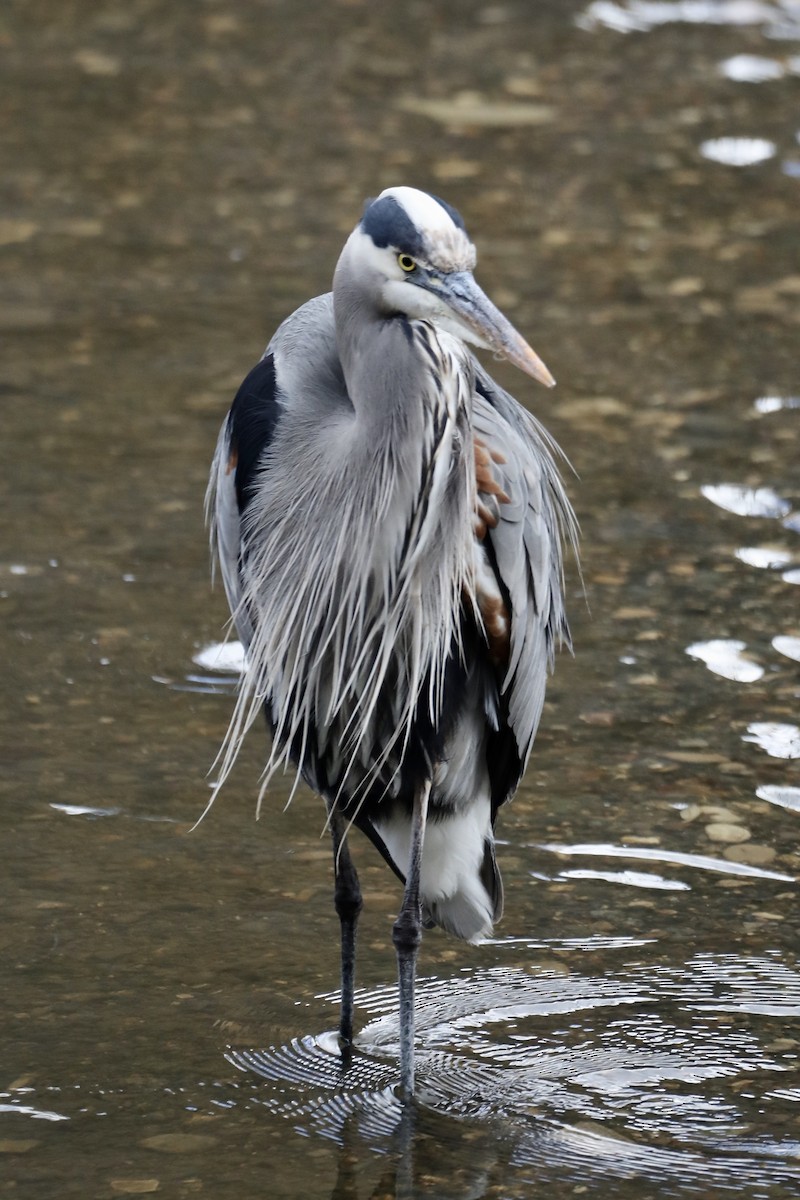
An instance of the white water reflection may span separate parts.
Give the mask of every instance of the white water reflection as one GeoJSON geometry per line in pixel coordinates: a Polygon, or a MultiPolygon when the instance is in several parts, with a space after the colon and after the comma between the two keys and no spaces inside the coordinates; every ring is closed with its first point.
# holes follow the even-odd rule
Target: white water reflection
{"type": "Polygon", "coordinates": [[[750,566],[761,569],[778,569],[792,561],[793,555],[785,550],[769,547],[742,547],[736,551],[735,556],[738,560],[750,566]]]}
{"type": "Polygon", "coordinates": [[[777,151],[776,144],[766,139],[746,137],[721,137],[704,141],[699,148],[701,155],[710,161],[725,165],[737,167],[745,167],[758,164],[773,158],[777,151]]]}
{"type": "Polygon", "coordinates": [[[480,945],[516,946],[535,951],[577,951],[591,953],[607,950],[631,949],[654,944],[657,939],[649,937],[633,937],[625,935],[588,934],[584,937],[550,938],[537,938],[513,936],[505,936],[486,938],[480,945]]]}
{"type": "Polygon", "coordinates": [[[772,645],[781,654],[795,661],[800,662],[800,637],[785,635],[778,635],[772,639],[772,645]]]}
{"type": "Polygon", "coordinates": [[[234,694],[246,665],[245,651],[240,641],[233,640],[222,642],[213,642],[203,647],[194,655],[192,661],[212,674],[205,675],[193,673],[189,673],[180,678],[161,675],[152,675],[153,681],[179,692],[186,692],[204,695],[234,694]]]}
{"type": "Polygon", "coordinates": [[[734,81],[741,82],[760,83],[782,78],[785,73],[784,65],[776,60],[757,55],[745,54],[738,54],[722,62],[719,69],[723,76],[734,81]]]}
{"type": "Polygon", "coordinates": [[[221,643],[216,642],[206,645],[193,656],[193,662],[204,669],[226,674],[233,673],[240,673],[244,670],[246,663],[244,647],[240,641],[234,640],[229,640],[221,643]]]}
{"type": "Polygon", "coordinates": [[[784,582],[796,585],[800,585],[800,568],[796,568],[783,573],[781,577],[784,582]]]}
{"type": "Polygon", "coordinates": [[[588,30],[603,27],[620,33],[646,32],[663,25],[678,23],[741,26],[759,25],[779,21],[785,14],[780,6],[756,0],[630,0],[627,4],[615,3],[610,0],[594,0],[577,19],[578,26],[588,30]]]}
{"type": "Polygon", "coordinates": [[[800,812],[800,787],[788,785],[764,785],[756,789],[756,794],[759,798],[777,806],[793,811],[800,812]]]}
{"type": "Polygon", "coordinates": [[[669,850],[665,848],[651,848],[589,843],[577,844],[551,843],[534,843],[533,848],[568,856],[592,856],[614,858],[624,858],[673,864],[718,873],[781,881],[794,882],[794,877],[740,862],[723,860],[707,856],[669,850]]]}
{"type": "Polygon", "coordinates": [[[788,515],[792,506],[771,488],[763,487],[755,489],[740,485],[731,484],[701,485],[701,494],[712,503],[729,512],[742,516],[777,519],[788,515]]]}
{"type": "Polygon", "coordinates": [[[748,725],[748,731],[743,740],[757,745],[772,757],[788,759],[795,759],[800,758],[800,728],[793,724],[777,722],[755,722],[748,725]]]}
{"type": "Polygon", "coordinates": [[[796,396],[788,396],[784,397],[778,396],[770,395],[757,398],[754,403],[754,408],[761,414],[768,415],[779,411],[800,408],[800,397],[796,396]]]}
{"type": "Polygon", "coordinates": [[[693,643],[686,648],[686,653],[691,657],[704,662],[708,669],[721,677],[738,682],[755,682],[764,676],[764,669],[744,656],[747,646],[743,641],[723,639],[714,639],[709,641],[693,643]]]}
{"type": "MultiPolygon", "coordinates": [[[[51,1111],[41,1109],[28,1105],[13,1103],[0,1103],[0,1114],[13,1114],[30,1117],[34,1119],[52,1122],[59,1122],[71,1119],[66,1115],[51,1111]]],[[[7,1095],[10,1093],[1,1093],[7,1095]]]]}
{"type": "Polygon", "coordinates": [[[123,811],[117,807],[100,807],[84,805],[50,802],[49,807],[59,812],[72,816],[104,817],[111,816],[117,816],[123,811]]]}
{"type": "Polygon", "coordinates": [[[678,891],[686,891],[691,890],[689,885],[681,881],[668,879],[654,873],[639,872],[631,870],[617,871],[605,871],[575,868],[559,872],[558,878],[565,879],[588,880],[596,880],[647,889],[678,891]]]}

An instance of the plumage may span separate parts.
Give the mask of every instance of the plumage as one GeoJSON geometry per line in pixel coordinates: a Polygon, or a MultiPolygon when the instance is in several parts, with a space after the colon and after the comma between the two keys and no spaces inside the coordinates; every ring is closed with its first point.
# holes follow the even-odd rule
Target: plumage
{"type": "Polygon", "coordinates": [[[264,709],[273,738],[263,788],[277,770],[293,765],[326,802],[336,851],[337,905],[343,928],[343,1037],[350,1037],[352,1022],[352,959],[360,894],[345,839],[351,824],[366,833],[407,886],[395,933],[401,981],[401,1056],[404,1087],[412,1091],[413,973],[420,917],[471,941],[487,937],[502,911],[502,885],[495,860],[493,830],[498,808],[513,794],[528,759],[543,705],[545,680],[557,644],[568,637],[562,589],[562,539],[576,540],[574,519],[556,468],[554,446],[537,422],[486,374],[465,343],[489,345],[541,380],[553,382],[545,367],[473,282],[475,254],[458,213],[442,201],[411,188],[392,188],[367,205],[337,264],[333,292],[307,302],[282,324],[238,393],[219,436],[207,498],[212,543],[236,626],[247,650],[247,664],[221,761],[219,783],[225,779],[248,727],[264,709]]]}

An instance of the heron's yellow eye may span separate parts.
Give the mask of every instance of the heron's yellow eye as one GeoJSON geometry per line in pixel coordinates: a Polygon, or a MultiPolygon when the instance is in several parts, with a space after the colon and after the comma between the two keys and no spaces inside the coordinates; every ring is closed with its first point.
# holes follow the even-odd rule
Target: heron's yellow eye
{"type": "Polygon", "coordinates": [[[400,253],[397,257],[397,261],[402,270],[407,273],[411,273],[415,271],[417,267],[416,261],[409,255],[405,253],[400,253]]]}

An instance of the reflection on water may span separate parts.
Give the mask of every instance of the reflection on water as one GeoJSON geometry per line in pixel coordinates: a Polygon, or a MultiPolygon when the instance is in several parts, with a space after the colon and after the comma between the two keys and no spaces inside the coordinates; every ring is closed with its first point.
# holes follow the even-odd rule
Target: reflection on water
{"type": "Polygon", "coordinates": [[[760,868],[750,864],[734,861],[724,861],[706,856],[665,849],[653,849],[645,847],[619,846],[608,844],[542,844],[537,848],[561,855],[618,858],[625,858],[670,863],[700,870],[758,878],[783,880],[793,882],[793,877],[760,868]]]}
{"type": "Polygon", "coordinates": [[[558,877],[565,879],[592,879],[639,888],[674,891],[685,891],[690,890],[690,885],[682,881],[673,879],[667,879],[653,872],[642,872],[630,870],[618,871],[603,871],[584,868],[577,868],[560,871],[558,877]]]}
{"type": "Polygon", "coordinates": [[[776,635],[772,640],[773,647],[781,654],[795,661],[800,662],[800,637],[776,635]]]}
{"type": "Polygon", "coordinates": [[[736,551],[736,557],[747,565],[762,569],[778,569],[792,561],[792,553],[777,548],[765,547],[742,547],[736,551]]]}
{"type": "Polygon", "coordinates": [[[775,156],[777,149],[775,143],[762,138],[732,137],[722,137],[705,141],[698,147],[703,157],[711,161],[731,166],[744,167],[764,162],[775,156]]]}
{"type": "Polygon", "coordinates": [[[620,33],[645,32],[675,23],[740,27],[747,26],[762,26],[767,38],[800,38],[800,17],[792,0],[776,0],[775,4],[764,0],[629,0],[625,3],[618,3],[613,0],[594,0],[577,20],[581,26],[589,30],[602,26],[620,33]]]}
{"type": "Polygon", "coordinates": [[[794,811],[800,812],[800,787],[795,786],[765,785],[756,789],[757,796],[769,802],[794,811]]]}
{"type": "Polygon", "coordinates": [[[771,756],[776,758],[793,759],[800,758],[800,728],[792,724],[780,722],[752,722],[748,727],[747,734],[743,737],[744,741],[753,743],[758,746],[771,756]]]}
{"type": "Polygon", "coordinates": [[[198,665],[206,669],[224,674],[232,673],[238,675],[243,671],[245,663],[244,649],[242,643],[236,640],[229,640],[222,643],[212,643],[204,647],[193,655],[193,661],[198,665]]]}
{"type": "Polygon", "coordinates": [[[730,484],[704,485],[701,489],[701,494],[716,505],[730,512],[741,516],[767,518],[779,518],[787,515],[791,509],[791,504],[775,493],[773,489],[767,487],[751,488],[730,484]]]}
{"type": "Polygon", "coordinates": [[[794,396],[765,396],[757,399],[754,403],[754,407],[756,411],[762,414],[774,413],[786,409],[795,409],[800,408],[800,397],[794,396]]]}
{"type": "Polygon", "coordinates": [[[747,649],[746,643],[732,639],[713,639],[709,641],[694,643],[686,648],[686,653],[690,656],[704,662],[708,669],[724,678],[737,682],[754,682],[762,678],[765,670],[747,657],[744,653],[747,649]]]}
{"type": "Polygon", "coordinates": [[[720,71],[725,77],[737,82],[762,83],[782,78],[788,69],[778,60],[758,55],[742,54],[737,54],[726,60],[720,64],[720,71]]]}
{"type": "Polygon", "coordinates": [[[234,695],[245,664],[243,644],[235,639],[222,642],[214,642],[202,647],[192,657],[193,662],[212,674],[200,674],[190,671],[176,678],[159,675],[153,676],[154,682],[164,685],[175,691],[191,692],[203,695],[234,695]]]}

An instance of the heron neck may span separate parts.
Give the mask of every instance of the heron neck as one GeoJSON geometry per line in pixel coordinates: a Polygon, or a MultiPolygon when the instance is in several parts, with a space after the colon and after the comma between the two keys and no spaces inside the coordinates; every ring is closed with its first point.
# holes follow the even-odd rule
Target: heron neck
{"type": "Polygon", "coordinates": [[[408,319],[401,315],[390,317],[380,314],[371,300],[353,288],[343,287],[334,292],[334,308],[338,351],[349,395],[355,409],[359,426],[367,431],[370,438],[397,437],[397,419],[402,417],[404,424],[413,423],[412,413],[421,403],[424,386],[423,367],[419,359],[408,319]]]}

